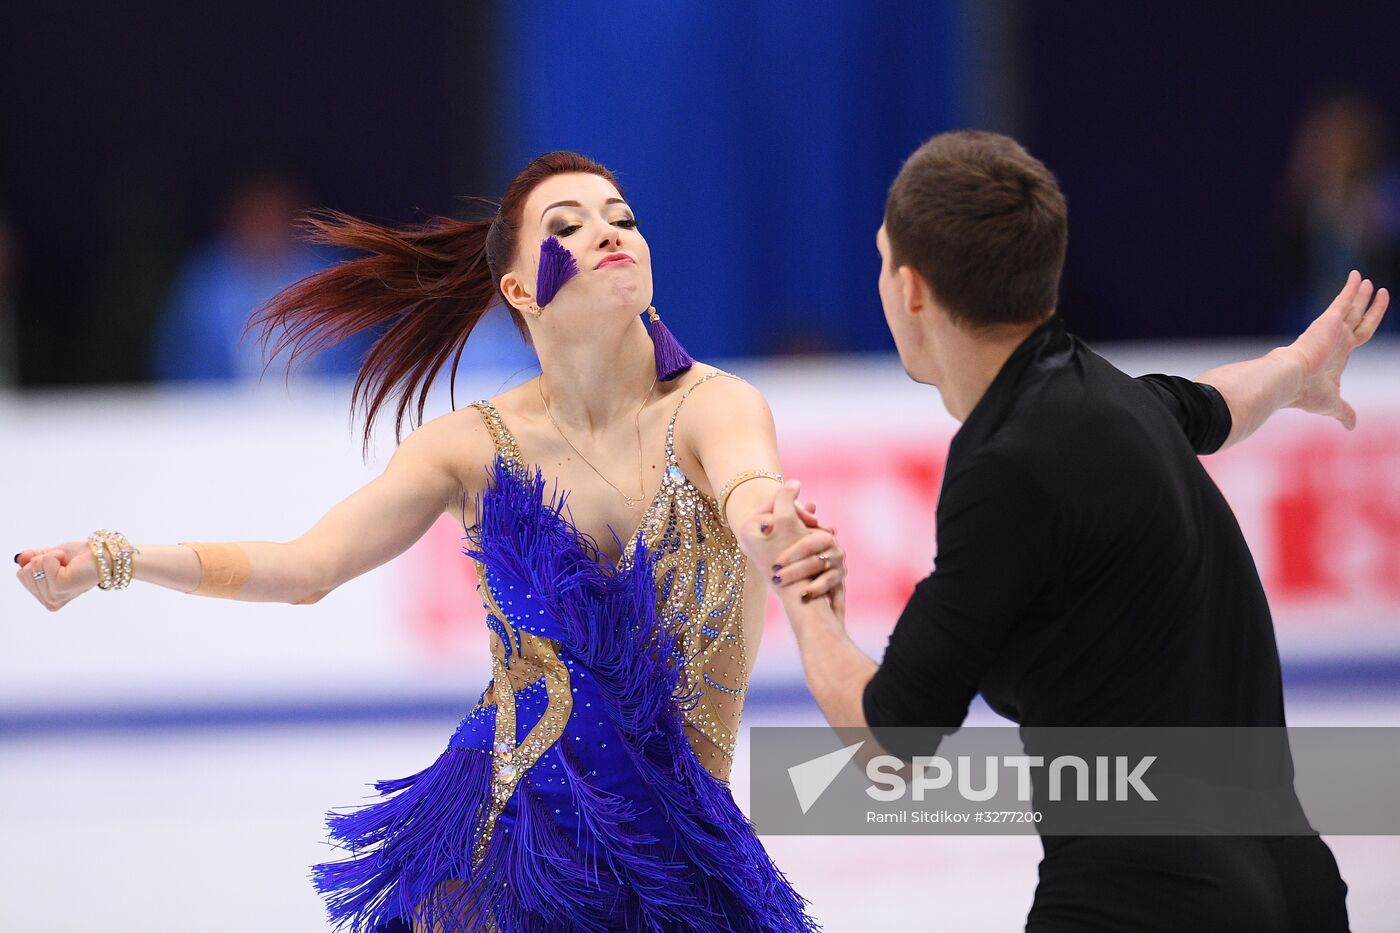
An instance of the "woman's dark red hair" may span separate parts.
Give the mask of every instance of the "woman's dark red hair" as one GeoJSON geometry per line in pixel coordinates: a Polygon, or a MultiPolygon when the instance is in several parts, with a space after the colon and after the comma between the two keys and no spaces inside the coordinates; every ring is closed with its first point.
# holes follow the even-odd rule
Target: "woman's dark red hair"
{"type": "MultiPolygon", "coordinates": [[[[395,442],[401,441],[404,418],[416,391],[416,420],[421,425],[427,396],[435,377],[451,357],[450,382],[454,382],[467,337],[488,309],[502,300],[499,281],[514,262],[524,202],[535,187],[547,178],[568,172],[600,175],[622,191],[613,174],[603,165],[575,152],[555,151],[536,157],[511,181],[494,213],[477,219],[434,217],[419,225],[400,227],[381,226],[332,210],[313,211],[302,222],[310,241],[365,253],[300,280],[283,290],[250,317],[243,334],[259,329],[262,348],[277,334],[269,360],[291,348],[288,367],[354,335],[373,329],[383,329],[361,362],[352,393],[352,412],[362,401],[365,407],[364,452],[368,453],[373,425],[383,406],[396,395],[395,442]]],[[[523,336],[529,337],[519,311],[509,310],[523,336]]],[[[449,385],[453,409],[456,395],[449,385]]]]}

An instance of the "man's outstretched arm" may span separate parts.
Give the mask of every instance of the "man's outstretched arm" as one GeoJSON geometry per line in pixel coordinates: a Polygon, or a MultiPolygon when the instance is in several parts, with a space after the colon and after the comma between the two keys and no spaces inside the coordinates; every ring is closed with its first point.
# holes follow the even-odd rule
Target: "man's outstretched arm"
{"type": "Polygon", "coordinates": [[[1212,386],[1221,393],[1230,411],[1233,424],[1221,450],[1247,438],[1280,408],[1294,408],[1335,418],[1349,430],[1356,426],[1355,410],[1341,397],[1340,379],[1352,351],[1372,338],[1388,307],[1389,294],[1385,288],[1375,290],[1370,280],[1365,280],[1354,270],[1336,299],[1291,345],[1273,350],[1261,358],[1217,367],[1198,376],[1194,381],[1212,386]]]}

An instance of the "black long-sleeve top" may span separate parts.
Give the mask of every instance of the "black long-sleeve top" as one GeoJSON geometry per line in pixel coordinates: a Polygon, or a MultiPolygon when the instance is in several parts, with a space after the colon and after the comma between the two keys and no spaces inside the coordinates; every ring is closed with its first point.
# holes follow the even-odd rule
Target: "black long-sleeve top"
{"type": "Polygon", "coordinates": [[[1129,377],[1092,352],[1053,316],[1014,351],[952,441],[937,507],[937,554],[933,572],[919,583],[891,635],[881,666],[863,693],[864,714],[870,726],[959,726],[979,690],[995,711],[1025,726],[1282,726],[1284,722],[1279,662],[1270,613],[1255,565],[1232,512],[1196,456],[1218,450],[1232,428],[1229,409],[1215,388],[1168,375],[1129,377]]]}

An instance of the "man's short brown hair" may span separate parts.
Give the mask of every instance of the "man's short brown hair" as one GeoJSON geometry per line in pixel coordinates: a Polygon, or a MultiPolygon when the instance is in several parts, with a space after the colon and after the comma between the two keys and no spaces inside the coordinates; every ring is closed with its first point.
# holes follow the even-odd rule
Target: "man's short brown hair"
{"type": "Polygon", "coordinates": [[[884,218],[893,267],[912,266],[927,280],[938,302],[956,320],[976,326],[1035,323],[1045,318],[1056,306],[1067,241],[1067,206],[1054,175],[1010,137],[982,131],[957,131],[940,134],[927,141],[906,160],[889,191],[884,218]]]}

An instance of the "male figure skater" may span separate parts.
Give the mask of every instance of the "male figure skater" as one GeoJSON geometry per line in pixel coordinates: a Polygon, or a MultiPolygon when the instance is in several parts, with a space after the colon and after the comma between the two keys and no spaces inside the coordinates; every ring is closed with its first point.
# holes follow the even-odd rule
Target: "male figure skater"
{"type": "MultiPolygon", "coordinates": [[[[844,633],[842,599],[803,599],[804,581],[821,575],[831,535],[803,525],[793,508],[799,486],[791,481],[778,492],[772,513],[756,517],[740,531],[777,565],[778,592],[798,638],[808,685],[833,726],[959,726],[978,691],[1001,714],[1026,726],[1284,726],[1281,676],[1270,614],[1258,574],[1234,516],[1196,457],[1244,440],[1280,407],[1295,407],[1336,418],[1351,429],[1356,416],[1340,395],[1340,376],[1351,351],[1371,338],[1389,299],[1354,271],[1334,303],[1290,346],[1189,379],[1156,375],[1130,379],[1066,332],[1055,311],[1067,236],[1066,205],[1053,175],[1012,139],[983,132],[954,132],[932,138],[907,160],[891,188],[876,243],[883,261],[878,287],[888,325],[910,378],[937,387],[948,411],[963,424],[951,443],[937,511],[937,556],[933,572],[916,587],[877,666],[844,633]]],[[[1330,851],[1318,837],[1048,837],[1027,931],[1268,930],[1321,933],[1346,929],[1345,889],[1330,851]]]]}

